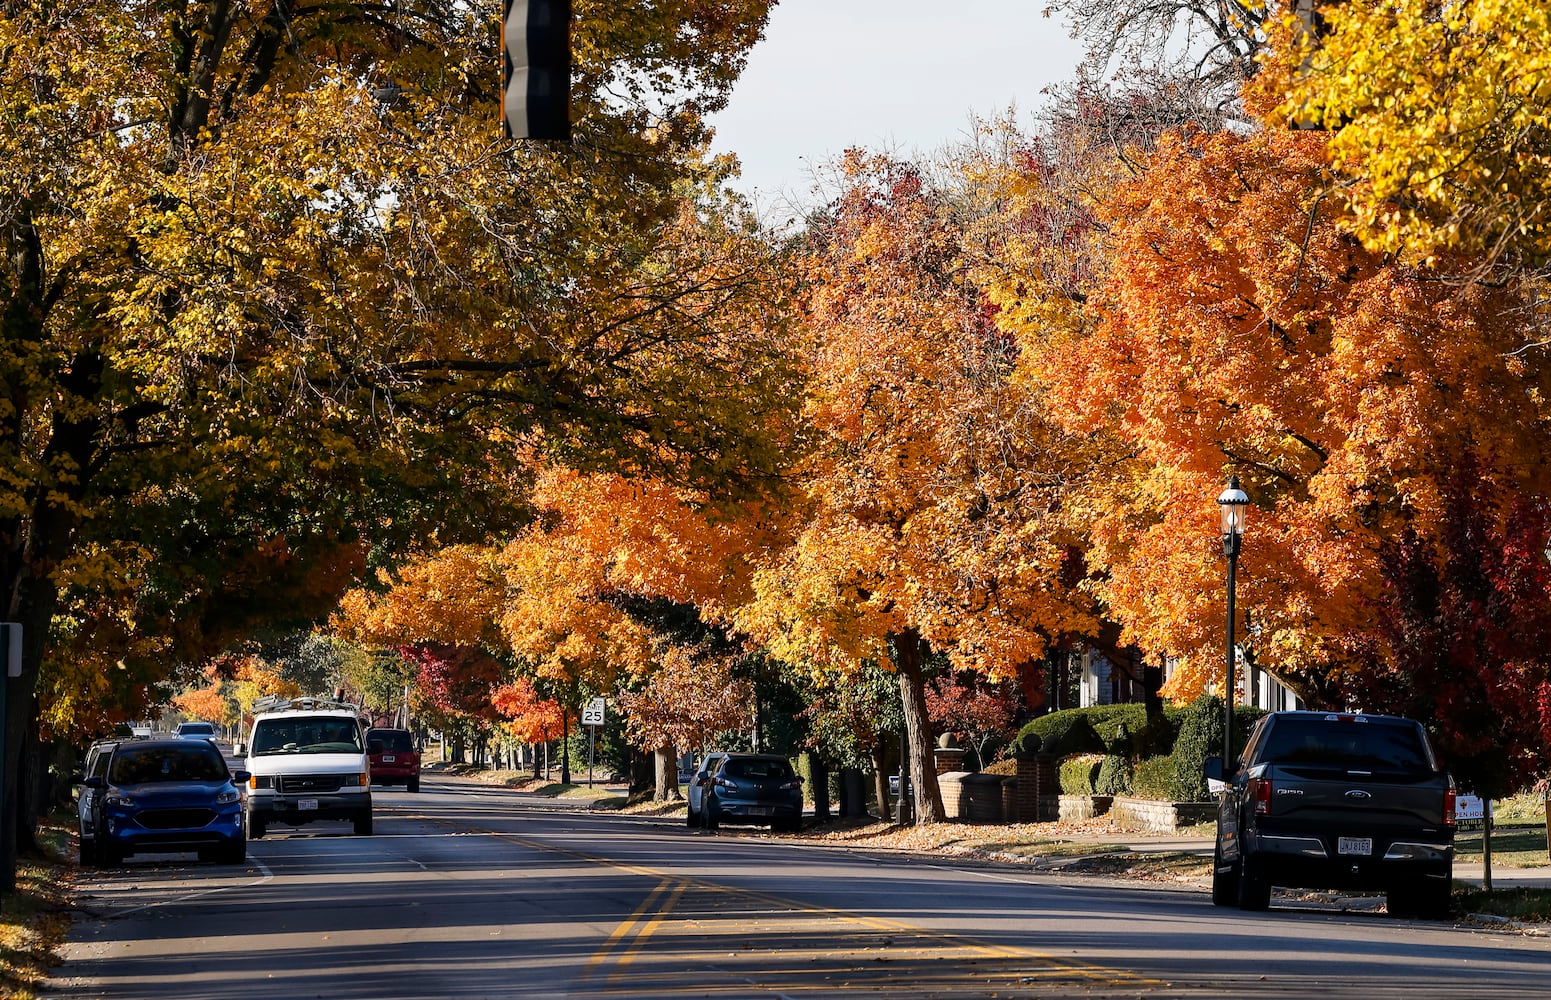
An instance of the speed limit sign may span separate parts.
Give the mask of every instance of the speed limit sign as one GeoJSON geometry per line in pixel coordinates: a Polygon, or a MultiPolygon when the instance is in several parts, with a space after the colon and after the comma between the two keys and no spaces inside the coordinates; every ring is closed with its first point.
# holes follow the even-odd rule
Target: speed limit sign
{"type": "Polygon", "coordinates": [[[605,718],[605,699],[601,697],[595,697],[582,709],[581,721],[583,725],[594,726],[600,726],[604,724],[605,718]]]}

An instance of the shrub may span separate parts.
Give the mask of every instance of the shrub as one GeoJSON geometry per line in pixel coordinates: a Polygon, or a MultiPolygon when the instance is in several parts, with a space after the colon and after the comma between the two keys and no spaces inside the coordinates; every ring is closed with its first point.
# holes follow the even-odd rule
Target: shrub
{"type": "Polygon", "coordinates": [[[1179,801],[1175,794],[1174,784],[1176,763],[1172,756],[1166,755],[1143,759],[1135,765],[1132,775],[1131,784],[1132,794],[1138,797],[1168,801],[1179,801]]]}
{"type": "Polygon", "coordinates": [[[1131,765],[1128,757],[1118,754],[1109,754],[1104,757],[1095,782],[1096,792],[1101,795],[1124,795],[1129,792],[1131,785],[1131,765]]]}
{"type": "Polygon", "coordinates": [[[1172,758],[1174,762],[1174,776],[1169,784],[1170,798],[1174,801],[1201,801],[1207,799],[1207,788],[1203,770],[1205,758],[1221,752],[1223,729],[1223,701],[1214,695],[1203,695],[1190,705],[1182,721],[1172,758]]]}
{"type": "MultiPolygon", "coordinates": [[[[1187,709],[1174,750],[1175,778],[1172,785],[1175,801],[1205,801],[1209,798],[1203,770],[1206,757],[1221,755],[1223,736],[1223,701],[1215,696],[1201,696],[1187,709]]],[[[1234,716],[1234,747],[1236,753],[1242,751],[1249,731],[1257,720],[1265,714],[1262,709],[1237,705],[1234,716]]]]}
{"type": "Polygon", "coordinates": [[[1099,775],[1100,767],[1105,758],[1098,754],[1082,754],[1066,758],[1061,763],[1059,769],[1059,785],[1062,793],[1072,795],[1095,795],[1095,783],[1099,775]]]}
{"type": "Polygon", "coordinates": [[[994,762],[983,769],[983,773],[994,774],[1004,776],[1015,776],[1017,772],[1017,760],[1009,757],[994,762]]]}
{"type": "Polygon", "coordinates": [[[1033,720],[1024,726],[1014,744],[1013,753],[1041,752],[1064,756],[1080,753],[1102,752],[1105,746],[1088,719],[1091,709],[1068,709],[1051,713],[1033,720]],[[1035,744],[1030,737],[1037,737],[1039,742],[1035,744]]]}

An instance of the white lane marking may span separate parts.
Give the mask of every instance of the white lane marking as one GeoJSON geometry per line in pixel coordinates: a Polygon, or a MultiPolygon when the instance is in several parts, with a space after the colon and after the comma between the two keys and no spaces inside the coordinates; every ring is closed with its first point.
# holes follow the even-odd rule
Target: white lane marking
{"type": "Polygon", "coordinates": [[[258,858],[251,858],[252,864],[261,871],[263,877],[239,884],[222,886],[179,894],[169,899],[116,911],[111,916],[116,919],[124,916],[191,900],[219,893],[242,889],[252,888],[266,883],[274,879],[274,872],[258,858]]]}

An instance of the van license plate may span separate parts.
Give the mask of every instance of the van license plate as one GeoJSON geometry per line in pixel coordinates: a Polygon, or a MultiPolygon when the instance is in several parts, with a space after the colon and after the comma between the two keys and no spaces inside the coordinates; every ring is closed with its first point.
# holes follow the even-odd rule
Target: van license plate
{"type": "Polygon", "coordinates": [[[1349,855],[1366,856],[1371,855],[1373,848],[1372,838],[1340,837],[1338,844],[1338,854],[1343,855],[1349,855]]]}
{"type": "Polygon", "coordinates": [[[316,811],[318,808],[318,799],[313,799],[304,798],[298,800],[297,805],[298,810],[303,811],[316,811]]]}
{"type": "Polygon", "coordinates": [[[386,763],[396,762],[396,756],[392,755],[382,755],[382,761],[386,763]]]}

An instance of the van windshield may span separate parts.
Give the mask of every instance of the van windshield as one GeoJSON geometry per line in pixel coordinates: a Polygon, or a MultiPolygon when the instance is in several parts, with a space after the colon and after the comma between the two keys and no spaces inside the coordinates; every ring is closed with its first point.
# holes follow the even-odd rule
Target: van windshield
{"type": "Polygon", "coordinates": [[[332,753],[358,753],[363,751],[359,727],[354,720],[344,717],[320,716],[308,717],[262,719],[256,722],[249,755],[332,753]]]}

